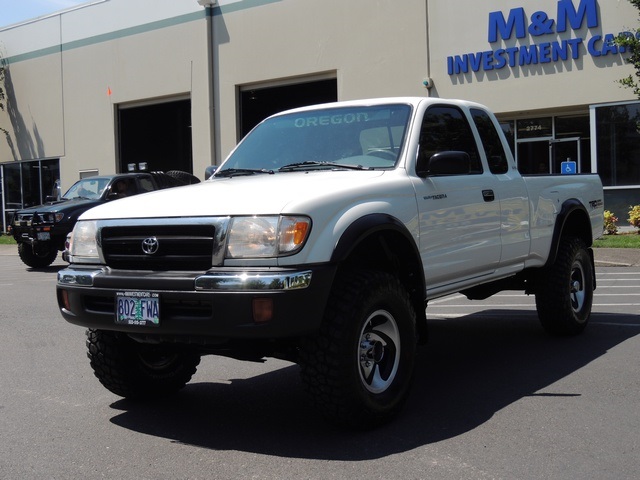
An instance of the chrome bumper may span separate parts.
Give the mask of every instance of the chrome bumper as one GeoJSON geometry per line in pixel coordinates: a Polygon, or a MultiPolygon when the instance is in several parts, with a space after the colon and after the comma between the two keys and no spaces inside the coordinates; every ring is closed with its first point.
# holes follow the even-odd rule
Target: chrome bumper
{"type": "MultiPolygon", "coordinates": [[[[284,272],[275,273],[269,272],[217,273],[210,273],[196,276],[193,281],[194,291],[285,291],[305,289],[311,284],[312,273],[309,269],[304,271],[284,272]]],[[[65,286],[81,286],[92,287],[96,277],[109,274],[109,269],[105,267],[101,268],[75,268],[71,267],[58,272],[58,285],[65,286]]]]}

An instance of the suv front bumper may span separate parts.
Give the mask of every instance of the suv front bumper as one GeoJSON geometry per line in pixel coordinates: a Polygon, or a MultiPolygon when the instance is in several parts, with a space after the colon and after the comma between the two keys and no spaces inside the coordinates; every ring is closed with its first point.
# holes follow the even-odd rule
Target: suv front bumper
{"type": "Polygon", "coordinates": [[[320,325],[335,273],[335,266],[327,264],[308,268],[272,268],[257,270],[222,269],[206,272],[167,272],[114,270],[107,267],[72,266],[58,272],[57,297],[62,316],[69,322],[89,328],[119,331],[142,335],[163,337],[170,336],[177,341],[182,337],[197,338],[204,342],[226,339],[275,339],[305,335],[316,331],[320,325]],[[116,296],[117,292],[148,292],[159,295],[159,325],[129,325],[116,323],[116,296]]]}

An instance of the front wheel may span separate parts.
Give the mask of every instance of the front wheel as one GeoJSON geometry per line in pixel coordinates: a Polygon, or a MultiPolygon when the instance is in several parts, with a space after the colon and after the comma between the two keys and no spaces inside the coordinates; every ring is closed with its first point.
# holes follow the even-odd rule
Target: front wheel
{"type": "Polygon", "coordinates": [[[544,270],[535,295],[538,316],[543,327],[550,333],[556,335],[574,335],[582,332],[588,323],[592,307],[594,284],[594,270],[588,248],[582,240],[570,237],[562,239],[555,263],[550,267],[544,270]]]}
{"type": "Polygon", "coordinates": [[[320,332],[304,345],[301,352],[302,379],[311,401],[329,420],[340,425],[358,428],[372,428],[386,422],[398,413],[408,395],[413,375],[416,344],[416,314],[405,289],[395,277],[382,272],[356,271],[342,275],[337,279],[330,297],[320,332]]]}
{"type": "Polygon", "coordinates": [[[95,375],[106,389],[122,397],[134,399],[156,398],[166,396],[176,392],[187,384],[195,372],[201,357],[196,353],[171,346],[138,343],[122,333],[90,329],[87,332],[87,354],[95,375]]]}
{"type": "Polygon", "coordinates": [[[53,263],[57,256],[58,252],[54,247],[48,244],[39,244],[37,249],[34,249],[30,244],[24,243],[18,243],[18,254],[23,263],[32,268],[44,268],[49,266],[53,263]]]}

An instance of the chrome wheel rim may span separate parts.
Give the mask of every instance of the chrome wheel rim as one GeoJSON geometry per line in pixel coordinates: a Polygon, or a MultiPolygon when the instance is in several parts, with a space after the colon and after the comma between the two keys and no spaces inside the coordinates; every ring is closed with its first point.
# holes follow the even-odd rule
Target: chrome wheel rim
{"type": "Polygon", "coordinates": [[[575,262],[572,268],[570,282],[570,299],[572,308],[574,312],[579,313],[583,309],[586,300],[585,279],[585,273],[581,263],[579,262],[575,262]]]}
{"type": "Polygon", "coordinates": [[[360,378],[364,386],[369,392],[377,394],[386,391],[393,382],[397,374],[401,349],[399,328],[393,316],[385,310],[378,310],[371,314],[364,324],[360,333],[358,357],[360,378]]]}

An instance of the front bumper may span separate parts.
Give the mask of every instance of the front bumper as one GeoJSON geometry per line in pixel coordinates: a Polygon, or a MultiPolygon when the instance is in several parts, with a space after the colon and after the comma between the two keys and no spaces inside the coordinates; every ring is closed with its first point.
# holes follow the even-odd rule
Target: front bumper
{"type": "Polygon", "coordinates": [[[27,243],[33,245],[54,243],[58,249],[62,242],[61,236],[58,230],[51,225],[45,224],[47,225],[28,226],[30,227],[12,225],[11,232],[17,243],[27,243]]]}
{"type": "Polygon", "coordinates": [[[107,267],[93,267],[72,265],[58,273],[57,296],[62,315],[68,322],[88,328],[121,331],[149,337],[170,337],[174,341],[195,341],[203,343],[232,339],[276,339],[305,335],[315,331],[319,328],[335,272],[335,266],[327,264],[308,268],[270,268],[258,270],[217,269],[206,272],[167,272],[114,270],[107,267]],[[115,322],[116,292],[154,292],[159,296],[160,319],[158,326],[123,325],[115,322]]]}

